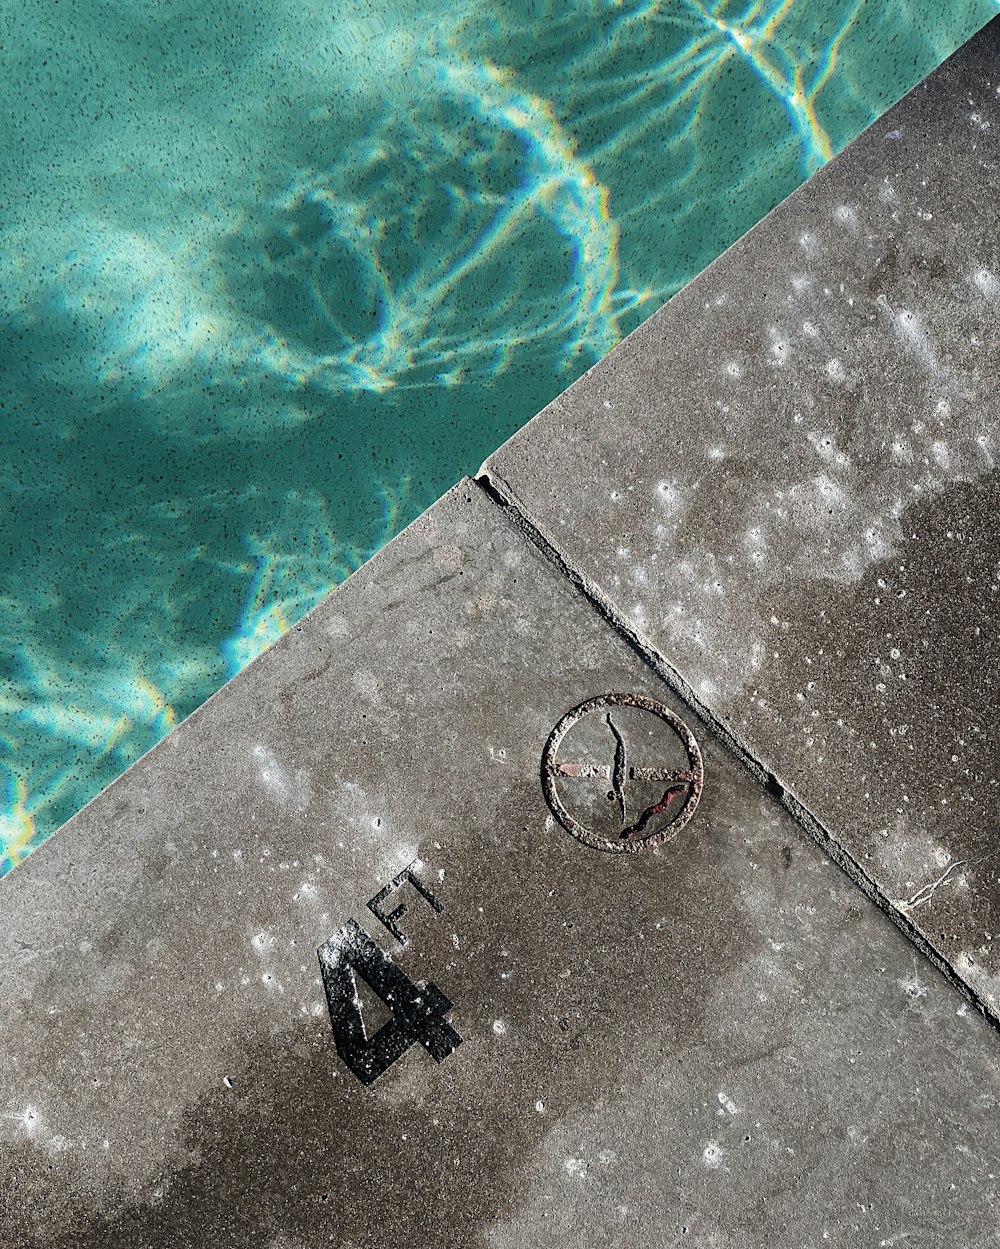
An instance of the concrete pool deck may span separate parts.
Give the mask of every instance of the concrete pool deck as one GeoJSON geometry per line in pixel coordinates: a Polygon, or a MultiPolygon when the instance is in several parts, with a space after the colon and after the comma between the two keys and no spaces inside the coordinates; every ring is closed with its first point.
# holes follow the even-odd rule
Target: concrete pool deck
{"type": "Polygon", "coordinates": [[[460,484],[1,882],[3,968],[0,1113],[0,1246],[555,1246],[992,1245],[1000,1174],[996,814],[997,368],[1000,20],[992,24],[486,462],[480,479],[460,484]]]}

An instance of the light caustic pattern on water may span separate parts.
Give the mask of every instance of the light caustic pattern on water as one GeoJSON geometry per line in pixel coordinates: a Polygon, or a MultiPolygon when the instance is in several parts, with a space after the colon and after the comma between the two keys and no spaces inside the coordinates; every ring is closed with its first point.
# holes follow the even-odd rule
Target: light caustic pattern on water
{"type": "Polygon", "coordinates": [[[85,0],[57,27],[45,0],[28,0],[9,15],[2,52],[7,158],[1,169],[0,279],[5,293],[0,359],[4,576],[0,593],[0,872],[9,868],[437,497],[997,11],[997,0],[926,0],[640,1],[615,3],[377,2],[363,9],[308,0],[255,7],[242,0],[122,5],[85,0]]]}
{"type": "Polygon", "coordinates": [[[394,387],[455,386],[470,373],[491,375],[501,371],[529,337],[560,364],[585,352],[602,355],[621,338],[621,317],[641,300],[635,292],[618,289],[618,230],[608,211],[608,193],[562,134],[548,102],[518,89],[514,76],[491,65],[441,61],[436,67],[437,93],[409,115],[388,117],[373,140],[358,141],[335,168],[307,172],[276,205],[280,244],[261,238],[261,248],[279,273],[309,289],[311,319],[296,340],[274,334],[257,350],[260,365],[297,386],[312,383],[336,395],[352,388],[382,392],[394,387]],[[556,264],[555,280],[535,287],[528,274],[539,258],[564,243],[567,255],[556,264]],[[408,195],[400,199],[399,164],[401,153],[412,160],[408,195]],[[448,133],[455,116],[464,118],[457,142],[448,133]],[[469,317],[476,319],[475,337],[468,336],[469,317]]]}

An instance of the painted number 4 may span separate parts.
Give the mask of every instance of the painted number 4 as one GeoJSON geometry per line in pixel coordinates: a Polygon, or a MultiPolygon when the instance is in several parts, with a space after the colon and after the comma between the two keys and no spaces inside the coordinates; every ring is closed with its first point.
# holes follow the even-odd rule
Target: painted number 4
{"type": "Polygon", "coordinates": [[[453,1004],[432,982],[420,989],[353,919],[317,949],[337,1053],[353,1073],[366,1085],[370,1085],[417,1042],[439,1063],[459,1046],[462,1039],[444,1018],[453,1004]],[[370,1037],[366,1029],[356,977],[360,977],[386,1005],[392,1016],[370,1037]]]}

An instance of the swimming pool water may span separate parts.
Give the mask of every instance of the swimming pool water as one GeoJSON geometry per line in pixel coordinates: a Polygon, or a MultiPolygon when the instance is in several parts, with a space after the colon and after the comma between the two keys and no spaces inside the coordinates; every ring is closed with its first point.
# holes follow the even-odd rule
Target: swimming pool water
{"type": "Polygon", "coordinates": [[[998,11],[998,0],[802,0],[528,3],[524,0],[354,4],[173,0],[80,0],[66,13],[46,0],[27,0],[5,14],[0,272],[4,290],[0,409],[3,580],[0,604],[0,874],[14,864],[383,544],[998,11]]]}

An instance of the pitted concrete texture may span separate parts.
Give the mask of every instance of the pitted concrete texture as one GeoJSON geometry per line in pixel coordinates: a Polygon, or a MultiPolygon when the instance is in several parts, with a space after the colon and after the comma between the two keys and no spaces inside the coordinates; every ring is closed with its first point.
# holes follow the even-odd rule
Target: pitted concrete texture
{"type": "Polygon", "coordinates": [[[878,891],[947,959],[995,1015],[1000,1001],[1000,963],[992,940],[1000,928],[1000,840],[997,827],[998,575],[1000,289],[995,207],[1000,189],[1000,19],[996,20],[492,457],[483,468],[489,479],[555,547],[594,595],[677,672],[680,682],[826,829],[878,891]]]}
{"type": "MultiPolygon", "coordinates": [[[[455,490],[0,884],[4,918],[0,936],[0,1244],[6,1249],[207,1249],[436,1246],[753,1246],[993,1245],[1000,1184],[1000,1047],[992,1027],[912,947],[541,553],[470,483],[455,490]],[[555,822],[544,800],[540,760],[553,725],[587,698],[612,691],[640,694],[670,706],[700,740],[706,784],[693,818],[670,842],[629,855],[594,851],[555,822]],[[354,918],[427,1000],[447,996],[437,1016],[460,1040],[437,1064],[417,1042],[367,1086],[338,1057],[316,950],[354,918]],[[421,888],[405,877],[370,909],[368,903],[409,864],[421,888]]],[[[628,707],[619,721],[582,720],[559,784],[598,787],[568,800],[583,820],[610,798],[627,804],[658,755],[663,719],[644,730],[628,707]]],[[[369,1038],[389,1011],[357,981],[369,1038]]]]}

